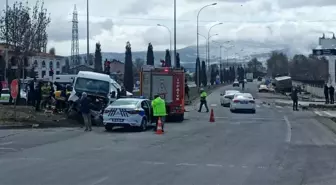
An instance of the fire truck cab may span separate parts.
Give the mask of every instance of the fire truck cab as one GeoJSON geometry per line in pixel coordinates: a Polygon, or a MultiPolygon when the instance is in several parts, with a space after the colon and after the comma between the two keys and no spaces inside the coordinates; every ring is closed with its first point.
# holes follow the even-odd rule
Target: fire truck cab
{"type": "Polygon", "coordinates": [[[166,103],[167,117],[168,120],[177,121],[184,121],[185,104],[184,100],[185,74],[183,69],[179,69],[168,67],[156,67],[148,65],[144,65],[140,73],[140,95],[151,100],[152,100],[155,95],[160,95],[164,99],[166,103]]]}

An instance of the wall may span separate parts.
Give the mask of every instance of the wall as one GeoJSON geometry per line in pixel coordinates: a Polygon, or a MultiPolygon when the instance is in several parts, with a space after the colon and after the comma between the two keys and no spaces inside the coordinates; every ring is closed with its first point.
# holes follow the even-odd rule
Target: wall
{"type": "Polygon", "coordinates": [[[301,86],[302,88],[305,92],[309,92],[312,95],[316,97],[323,98],[324,96],[324,89],[323,85],[318,85],[308,84],[297,81],[292,81],[292,85],[295,86],[301,86]]]}

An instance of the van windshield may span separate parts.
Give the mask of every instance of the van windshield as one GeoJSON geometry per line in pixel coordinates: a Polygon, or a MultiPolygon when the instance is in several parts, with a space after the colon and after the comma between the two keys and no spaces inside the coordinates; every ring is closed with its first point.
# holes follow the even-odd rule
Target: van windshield
{"type": "Polygon", "coordinates": [[[74,87],[75,91],[80,93],[83,92],[99,94],[107,95],[109,92],[109,82],[98,80],[93,79],[83,78],[78,77],[77,79],[74,87]]]}

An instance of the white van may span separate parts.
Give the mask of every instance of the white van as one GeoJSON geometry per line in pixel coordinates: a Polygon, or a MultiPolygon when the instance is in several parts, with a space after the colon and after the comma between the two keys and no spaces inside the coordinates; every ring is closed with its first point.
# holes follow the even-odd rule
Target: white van
{"type": "Polygon", "coordinates": [[[53,82],[56,82],[63,85],[72,84],[73,84],[74,81],[77,75],[55,75],[53,79],[53,82]]]}

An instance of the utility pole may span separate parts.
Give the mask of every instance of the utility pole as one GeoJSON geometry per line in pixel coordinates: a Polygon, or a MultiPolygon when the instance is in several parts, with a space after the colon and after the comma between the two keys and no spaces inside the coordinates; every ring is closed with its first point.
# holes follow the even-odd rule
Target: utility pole
{"type": "Polygon", "coordinates": [[[6,45],[5,56],[6,54],[5,61],[5,69],[4,76],[5,74],[4,78],[8,85],[8,82],[9,84],[7,76],[8,74],[7,75],[8,65],[8,52],[9,48],[8,33],[8,0],[6,0],[6,11],[5,15],[6,14],[5,20],[6,24],[5,22],[6,26],[6,45]]]}
{"type": "Polygon", "coordinates": [[[89,0],[87,0],[87,62],[89,59],[89,0]]]}
{"type": "Polygon", "coordinates": [[[176,0],[174,0],[174,53],[173,51],[174,55],[172,58],[173,58],[173,64],[176,68],[176,62],[175,64],[176,56],[176,0]]]}

